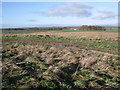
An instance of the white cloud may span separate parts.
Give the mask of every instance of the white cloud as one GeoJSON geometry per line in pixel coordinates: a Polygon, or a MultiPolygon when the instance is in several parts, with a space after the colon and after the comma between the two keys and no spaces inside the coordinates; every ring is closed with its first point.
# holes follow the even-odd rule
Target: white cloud
{"type": "Polygon", "coordinates": [[[110,19],[114,18],[118,16],[117,13],[111,11],[105,10],[98,10],[95,16],[94,14],[92,18],[94,19],[103,20],[110,19]]]}
{"type": "Polygon", "coordinates": [[[39,14],[45,15],[48,16],[62,16],[60,17],[70,16],[85,17],[91,16],[92,12],[91,14],[91,10],[93,7],[89,5],[82,3],[76,3],[70,2],[72,3],[65,3],[65,4],[60,6],[54,7],[54,9],[49,10],[45,12],[40,12],[39,14]]]}
{"type": "Polygon", "coordinates": [[[36,22],[38,21],[34,19],[30,19],[27,21],[32,22],[36,22]]]}
{"type": "Polygon", "coordinates": [[[68,2],[53,8],[54,9],[50,9],[47,11],[41,12],[37,12],[38,15],[42,15],[45,16],[42,22],[48,24],[50,23],[55,24],[63,24],[67,25],[65,24],[81,25],[111,25],[115,24],[115,26],[118,22],[116,21],[118,20],[117,17],[117,12],[113,11],[114,10],[109,10],[109,7],[104,7],[106,6],[102,7],[100,5],[100,7],[93,5],[92,7],[92,4],[90,5],[86,3],[80,3],[80,2],[78,3],[68,2]],[[53,17],[48,17],[51,16],[53,17]]]}

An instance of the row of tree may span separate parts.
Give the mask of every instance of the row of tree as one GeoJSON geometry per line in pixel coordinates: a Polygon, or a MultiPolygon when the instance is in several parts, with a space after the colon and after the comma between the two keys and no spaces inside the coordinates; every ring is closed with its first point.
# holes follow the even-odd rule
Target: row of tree
{"type": "Polygon", "coordinates": [[[101,26],[90,26],[84,25],[80,27],[79,26],[79,30],[100,30],[105,31],[107,29],[105,27],[101,26]]]}
{"type": "Polygon", "coordinates": [[[104,30],[105,32],[106,28],[102,26],[91,26],[83,25],[85,26],[75,27],[47,27],[33,28],[12,28],[2,29],[5,30],[26,30],[39,31],[53,31],[58,30],[56,31],[63,30],[104,30]]]}
{"type": "Polygon", "coordinates": [[[69,27],[48,27],[42,28],[44,27],[40,28],[28,28],[25,30],[34,30],[47,31],[51,31],[60,30],[64,30],[69,27]]]}

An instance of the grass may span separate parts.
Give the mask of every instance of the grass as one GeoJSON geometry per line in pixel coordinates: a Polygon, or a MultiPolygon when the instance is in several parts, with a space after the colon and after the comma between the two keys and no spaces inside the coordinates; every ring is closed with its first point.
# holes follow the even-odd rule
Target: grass
{"type": "MultiPolygon", "coordinates": [[[[115,57],[113,57],[101,55],[94,54],[94,53],[90,54],[83,52],[79,52],[76,50],[69,49],[63,48],[59,48],[59,45],[56,45],[57,47],[52,46],[48,44],[43,45],[37,42],[39,41],[43,41],[56,43],[61,44],[65,46],[71,46],[70,43],[76,45],[72,47],[76,47],[85,49],[85,47],[91,47],[91,49],[87,48],[90,50],[94,50],[94,48],[99,48],[104,50],[97,50],[99,51],[116,54],[118,53],[116,53],[108,51],[103,51],[106,50],[111,50],[118,51],[118,41],[106,40],[102,40],[80,39],[71,39],[59,37],[54,37],[50,36],[50,37],[45,36],[41,37],[33,36],[28,37],[14,36],[15,37],[9,36],[10,37],[3,36],[2,39],[3,43],[2,56],[3,68],[2,66],[3,85],[2,83],[3,89],[5,88],[18,89],[32,89],[50,90],[48,89],[57,90],[67,90],[94,89],[107,89],[116,90],[120,88],[120,76],[118,76],[119,72],[120,65],[120,61],[115,57]],[[91,57],[96,59],[98,63],[92,64],[91,63],[91,68],[86,68],[81,64],[76,61],[83,60],[84,63],[84,60],[88,59],[87,62],[89,62],[88,56],[89,57],[91,57]],[[55,73],[55,67],[57,67],[57,70],[60,70],[59,73],[55,73]],[[54,66],[53,71],[51,70],[50,72],[50,66],[54,66]],[[17,43],[17,41],[23,41],[23,43],[17,43]],[[28,43],[24,41],[31,41],[31,43],[28,43]],[[48,62],[49,57],[52,62],[48,62]],[[60,58],[60,60],[56,60],[56,58],[60,58]],[[64,72],[60,74],[60,71],[64,72]],[[13,41],[14,42],[9,42],[9,41],[13,41]]],[[[17,31],[15,32],[10,32],[13,33],[22,33],[32,33],[37,31],[29,32],[17,31]]],[[[70,32],[68,31],[62,31],[65,32],[70,32]]],[[[50,31],[53,32],[55,31],[50,31]]]]}
{"type": "Polygon", "coordinates": [[[32,33],[45,32],[111,32],[116,33],[120,32],[120,31],[116,30],[112,30],[100,31],[96,31],[92,30],[94,31],[90,30],[92,31],[88,30],[83,31],[81,30],[82,31],[76,30],[68,30],[54,31],[35,31],[21,30],[15,30],[17,31],[13,30],[5,30],[1,32],[4,34],[19,34],[32,33]]]}
{"type": "MultiPolygon", "coordinates": [[[[2,40],[5,41],[16,41],[14,40],[20,41],[18,40],[22,41],[20,40],[25,41],[25,40],[29,41],[33,41],[33,42],[37,40],[48,41],[57,43],[61,42],[59,43],[71,43],[79,46],[79,48],[90,47],[94,49],[95,48],[104,49],[102,50],[97,50],[100,51],[106,52],[110,53],[117,54],[118,48],[118,42],[117,41],[113,41],[99,40],[93,40],[95,41],[88,39],[75,39],[77,40],[73,39],[69,39],[60,37],[22,37],[18,36],[14,37],[7,37],[3,36],[2,40]],[[103,51],[105,50],[110,50],[112,51],[103,51]],[[115,51],[117,52],[112,52],[113,51],[111,50],[115,51]]],[[[64,44],[67,46],[69,46],[69,44],[64,44]]],[[[88,49],[92,50],[89,48],[88,48],[88,49]]]]}
{"type": "Polygon", "coordinates": [[[48,31],[34,31],[22,30],[5,30],[1,32],[4,34],[19,34],[32,33],[45,32],[50,32],[48,31]]]}
{"type": "Polygon", "coordinates": [[[82,31],[76,30],[64,30],[60,32],[111,32],[118,33],[118,30],[110,30],[102,31],[98,31],[90,30],[92,31],[88,30],[82,30],[84,31],[80,30],[82,31]]]}
{"type": "MultiPolygon", "coordinates": [[[[85,55],[83,58],[84,53],[69,50],[65,51],[63,49],[52,47],[45,49],[47,48],[39,48],[42,46],[24,44],[26,45],[21,45],[21,43],[16,43],[19,45],[14,44],[10,44],[2,49],[2,52],[3,56],[2,61],[4,64],[2,71],[3,83],[2,81],[3,90],[4,88],[19,89],[26,89],[24,90],[31,89],[50,90],[78,90],[89,89],[87,90],[94,89],[92,90],[101,89],[106,89],[108,88],[112,90],[116,90],[120,88],[120,76],[117,76],[118,74],[120,62],[117,58],[109,58],[109,55],[103,62],[103,60],[99,58],[103,58],[103,56],[94,56],[94,54],[90,55],[85,55]],[[82,60],[75,57],[77,53],[83,60],[89,57],[97,58],[98,62],[92,66],[90,66],[94,68],[86,68],[82,66],[79,62],[73,63],[70,57],[74,57],[74,59],[80,60],[82,60]],[[62,59],[57,62],[54,62],[54,66],[53,64],[47,64],[46,59],[46,58],[51,56],[51,54],[62,55],[58,57],[61,58],[65,55],[67,54],[66,58],[62,60],[62,59]],[[56,73],[52,71],[54,70],[55,72],[55,67],[57,67],[60,71],[56,73]],[[108,70],[103,67],[107,66],[112,68],[108,68],[108,70]],[[103,65],[98,64],[102,61],[103,65]],[[53,68],[50,70],[51,65],[53,68]],[[97,69],[102,66],[103,68],[97,69]],[[68,54],[69,51],[72,54],[68,54]],[[80,65],[78,68],[76,66],[80,65]],[[62,73],[59,72],[63,71],[62,72],[62,73]]],[[[55,60],[56,57],[52,57],[52,60],[55,60]]]]}

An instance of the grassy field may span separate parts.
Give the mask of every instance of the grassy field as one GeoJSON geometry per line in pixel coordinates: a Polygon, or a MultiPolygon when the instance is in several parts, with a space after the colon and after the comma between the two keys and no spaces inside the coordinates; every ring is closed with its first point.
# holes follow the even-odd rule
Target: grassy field
{"type": "Polygon", "coordinates": [[[31,33],[44,32],[111,32],[118,33],[120,31],[116,30],[112,30],[100,31],[90,31],[86,30],[86,31],[72,30],[68,30],[56,31],[31,31],[23,30],[25,31],[21,30],[15,31],[16,30],[11,30],[7,31],[9,30],[5,30],[1,32],[4,34],[18,34],[31,33]]]}
{"type": "Polygon", "coordinates": [[[47,41],[51,42],[62,43],[68,43],[65,45],[70,46],[72,43],[74,47],[76,45],[78,46],[76,47],[82,48],[86,47],[86,48],[90,50],[90,49],[97,50],[110,53],[117,54],[118,54],[118,41],[114,41],[102,40],[98,40],[84,39],[78,39],[74,40],[76,39],[71,39],[59,37],[31,37],[33,36],[29,37],[23,37],[19,36],[13,37],[7,37],[3,36],[2,40],[5,41],[31,41],[35,42],[37,40],[47,41]],[[108,50],[110,51],[107,51],[108,50]]]}
{"type": "Polygon", "coordinates": [[[18,31],[14,32],[5,32],[2,37],[2,72],[3,79],[2,80],[3,88],[26,89],[24,90],[31,89],[40,89],[49,90],[53,89],[62,90],[71,90],[88,89],[86,90],[95,89],[101,89],[105,90],[107,89],[116,90],[120,88],[120,61],[118,55],[118,33],[114,32],[104,31],[106,32],[99,32],[89,31],[85,32],[71,31],[72,32],[66,31],[58,32],[54,31],[50,32],[37,32],[35,31],[31,32],[27,32],[18,31]]]}

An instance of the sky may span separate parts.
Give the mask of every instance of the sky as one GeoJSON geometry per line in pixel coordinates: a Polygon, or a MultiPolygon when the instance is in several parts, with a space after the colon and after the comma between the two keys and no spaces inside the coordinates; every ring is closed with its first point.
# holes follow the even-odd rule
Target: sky
{"type": "Polygon", "coordinates": [[[65,26],[66,25],[70,26],[89,25],[107,25],[116,26],[118,23],[118,3],[116,2],[3,2],[2,5],[2,28],[13,28],[18,27],[16,28],[23,27],[30,27],[49,26],[60,26],[58,25],[65,26]]]}

